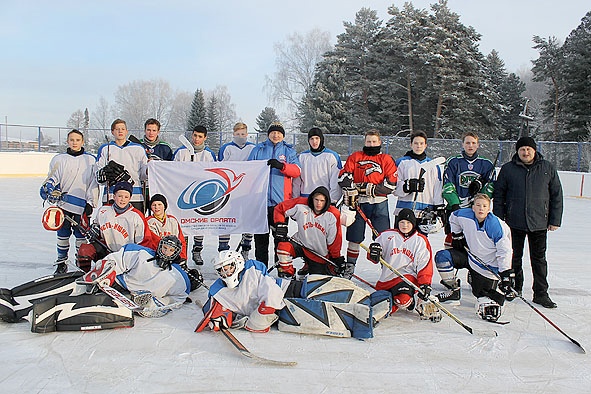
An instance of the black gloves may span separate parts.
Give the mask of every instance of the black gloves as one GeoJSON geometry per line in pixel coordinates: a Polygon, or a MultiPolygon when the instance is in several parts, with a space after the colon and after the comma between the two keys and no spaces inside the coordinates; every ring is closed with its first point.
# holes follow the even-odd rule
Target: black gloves
{"type": "Polygon", "coordinates": [[[108,183],[114,184],[118,182],[130,182],[131,177],[128,171],[123,166],[112,160],[110,160],[107,165],[98,171],[97,177],[97,181],[100,183],[110,182],[108,183]]]}
{"type": "Polygon", "coordinates": [[[473,196],[479,193],[483,186],[483,185],[481,181],[482,180],[476,179],[469,184],[468,189],[470,196],[473,196]]]}
{"type": "Polygon", "coordinates": [[[450,209],[452,212],[457,210],[460,209],[460,205],[458,204],[455,204],[451,205],[450,209]]]}
{"type": "Polygon", "coordinates": [[[284,169],[285,165],[285,164],[280,161],[276,159],[272,158],[267,161],[267,165],[268,165],[281,171],[282,170],[284,169]]]}
{"type": "Polygon", "coordinates": [[[90,218],[93,212],[93,206],[88,203],[87,202],[83,213],[86,214],[87,217],[90,218]]]}
{"type": "Polygon", "coordinates": [[[424,301],[427,301],[429,298],[431,291],[432,290],[430,285],[428,284],[422,284],[424,285],[420,285],[420,290],[422,291],[417,293],[419,298],[420,298],[424,301]]]}
{"type": "Polygon", "coordinates": [[[425,182],[424,178],[412,178],[405,180],[405,181],[403,185],[403,192],[408,193],[423,192],[425,187],[425,182]]]}
{"type": "Polygon", "coordinates": [[[382,248],[380,244],[376,242],[374,242],[369,245],[369,253],[368,257],[370,261],[376,264],[380,262],[381,254],[382,252],[382,248]]]}
{"type": "Polygon", "coordinates": [[[274,236],[277,241],[279,242],[283,242],[288,241],[288,225],[285,223],[276,223],[275,226],[275,232],[274,236]]]}
{"type": "Polygon", "coordinates": [[[342,268],[345,263],[345,259],[343,256],[340,256],[332,258],[331,257],[330,261],[335,264],[336,268],[335,266],[337,272],[342,269],[342,268]]]}
{"type": "Polygon", "coordinates": [[[86,234],[86,237],[89,242],[89,243],[96,240],[101,239],[101,237],[100,226],[96,223],[92,223],[89,228],[86,234]]]}
{"type": "Polygon", "coordinates": [[[466,247],[468,246],[463,232],[459,232],[461,233],[452,233],[452,247],[457,250],[464,251],[465,251],[466,247]]]}
{"type": "Polygon", "coordinates": [[[499,287],[501,291],[507,295],[512,293],[515,286],[515,274],[512,268],[504,271],[499,273],[499,274],[501,278],[501,282],[499,283],[499,287]]]}

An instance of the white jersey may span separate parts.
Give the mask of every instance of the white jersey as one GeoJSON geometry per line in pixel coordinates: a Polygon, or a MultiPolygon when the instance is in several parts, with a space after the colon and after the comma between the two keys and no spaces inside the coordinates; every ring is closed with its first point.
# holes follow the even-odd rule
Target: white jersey
{"type": "MultiPolygon", "coordinates": [[[[449,221],[452,233],[456,233],[463,232],[468,246],[471,253],[483,260],[486,264],[498,272],[502,272],[511,268],[512,248],[510,234],[510,230],[506,223],[501,220],[492,213],[489,213],[481,226],[471,208],[463,208],[452,212],[449,221]]],[[[477,272],[486,277],[496,280],[498,278],[479,264],[475,259],[468,255],[468,260],[471,267],[477,272]]]]}
{"type": "Polygon", "coordinates": [[[278,310],[283,308],[285,304],[283,300],[284,294],[291,281],[272,277],[268,274],[266,266],[261,262],[254,260],[246,260],[244,269],[240,275],[239,285],[233,288],[228,288],[220,277],[211,286],[209,292],[209,297],[212,297],[227,309],[244,316],[248,316],[258,309],[259,305],[263,302],[268,306],[278,310]]]}
{"type": "Polygon", "coordinates": [[[130,205],[126,211],[118,215],[112,206],[102,206],[98,211],[96,222],[100,227],[101,233],[104,240],[111,251],[116,251],[127,244],[134,243],[153,248],[151,233],[147,224],[144,216],[141,212],[130,205]]]}
{"type": "Polygon", "coordinates": [[[55,186],[59,185],[59,189],[63,192],[60,207],[69,212],[79,215],[83,213],[87,202],[94,207],[99,206],[99,189],[95,174],[95,167],[96,159],[92,154],[86,153],[75,156],[65,153],[54,156],[49,165],[50,170],[46,182],[50,182],[55,186]]]}
{"type": "Polygon", "coordinates": [[[241,147],[232,141],[221,146],[218,153],[217,161],[246,161],[255,145],[254,143],[248,142],[242,147],[241,147]]]}
{"type": "MultiPolygon", "coordinates": [[[[122,146],[118,146],[113,140],[107,144],[103,144],[98,151],[97,168],[97,172],[104,167],[112,160],[123,166],[129,173],[133,182],[133,193],[131,198],[131,202],[138,202],[144,200],[142,191],[141,182],[147,180],[147,167],[148,159],[144,147],[140,144],[133,143],[128,141],[122,146]]],[[[107,202],[107,191],[106,189],[103,198],[103,202],[107,202]]],[[[108,191],[109,195],[113,195],[112,190],[115,185],[109,185],[111,189],[108,191]]]]}
{"type": "MultiPolygon", "coordinates": [[[[374,240],[382,246],[382,256],[385,261],[418,286],[425,284],[431,284],[433,272],[432,250],[429,242],[426,236],[416,231],[411,236],[407,238],[398,230],[385,230],[374,240]]],[[[400,282],[400,278],[388,268],[382,265],[382,273],[376,285],[377,290],[388,289],[400,282]]]]}
{"type": "Polygon", "coordinates": [[[404,185],[407,180],[413,178],[418,179],[421,168],[421,164],[431,160],[427,158],[420,162],[408,156],[404,156],[396,161],[398,172],[398,178],[394,195],[395,194],[398,198],[395,211],[395,215],[404,208],[412,209],[415,204],[414,212],[417,218],[421,216],[420,214],[424,209],[445,204],[442,196],[443,178],[443,173],[442,168],[438,165],[427,170],[424,175],[425,185],[423,192],[418,193],[416,204],[413,203],[415,192],[409,193],[404,192],[404,185]]]}
{"type": "Polygon", "coordinates": [[[212,162],[216,161],[215,153],[210,149],[206,147],[200,152],[195,152],[192,158],[190,151],[184,146],[182,146],[174,152],[173,161],[185,161],[208,162],[212,162]]]}
{"type": "Polygon", "coordinates": [[[147,290],[166,305],[179,302],[184,302],[190,291],[190,283],[187,276],[177,264],[173,264],[171,269],[163,269],[159,267],[153,259],[156,253],[152,250],[135,244],[129,244],[115,252],[106,256],[104,259],[115,262],[115,271],[117,274],[117,282],[123,287],[131,291],[147,290]]]}
{"type": "Polygon", "coordinates": [[[315,189],[320,186],[325,186],[329,191],[332,204],[335,203],[342,197],[342,191],[338,183],[338,179],[339,173],[342,168],[342,163],[340,158],[337,153],[329,149],[325,148],[321,153],[315,153],[307,150],[299,154],[301,172],[300,176],[293,179],[293,197],[297,197],[301,196],[306,197],[315,189]]]}

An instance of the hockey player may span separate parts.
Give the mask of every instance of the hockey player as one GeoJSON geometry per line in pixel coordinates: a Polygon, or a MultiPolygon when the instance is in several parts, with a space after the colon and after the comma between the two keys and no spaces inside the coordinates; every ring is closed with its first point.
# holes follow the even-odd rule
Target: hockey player
{"type": "MultiPolygon", "coordinates": [[[[464,133],[462,142],[463,150],[459,155],[449,158],[445,168],[442,194],[447,204],[446,211],[447,218],[454,211],[460,208],[470,207],[472,203],[474,194],[481,193],[488,195],[491,199],[494,188],[495,174],[494,164],[489,160],[480,156],[478,152],[479,146],[479,138],[477,134],[473,132],[464,133]]],[[[451,235],[448,224],[446,227],[446,245],[451,245],[451,235]]]]}
{"type": "MultiPolygon", "coordinates": [[[[380,132],[374,128],[365,133],[363,150],[355,152],[348,157],[344,166],[339,175],[339,185],[343,188],[344,203],[354,210],[358,206],[363,211],[376,230],[380,232],[390,228],[390,222],[387,196],[393,192],[396,186],[397,176],[397,167],[390,155],[381,153],[382,142],[380,132]]],[[[363,218],[357,212],[355,220],[347,229],[346,238],[348,242],[347,253],[347,261],[343,273],[346,278],[350,278],[354,273],[355,265],[359,255],[359,244],[364,240],[366,224],[363,218]]]]}
{"type": "Polygon", "coordinates": [[[231,328],[244,328],[250,332],[267,333],[271,325],[278,320],[277,314],[280,313],[279,329],[283,331],[328,335],[333,336],[367,338],[372,336],[374,322],[386,317],[391,305],[391,298],[388,292],[376,292],[371,294],[343,278],[319,275],[309,275],[305,282],[270,277],[264,264],[255,260],[244,261],[241,255],[234,251],[222,251],[214,262],[214,266],[220,277],[210,286],[208,302],[203,307],[204,317],[196,329],[197,333],[208,327],[215,331],[231,328]],[[320,310],[325,313],[311,314],[310,310],[320,310]]]}
{"type": "MultiPolygon", "coordinates": [[[[48,177],[41,187],[40,194],[43,199],[52,202],[56,201],[59,207],[63,209],[64,213],[80,224],[81,216],[85,216],[85,223],[89,220],[94,208],[98,205],[99,190],[94,173],[96,158],[84,150],[84,136],[80,131],[73,129],[68,134],[67,139],[68,147],[66,153],[56,155],[50,162],[48,177]]],[[[65,221],[57,231],[57,256],[55,273],[67,273],[67,263],[70,246],[70,238],[73,232],[76,239],[76,251],[85,240],[85,238],[79,229],[71,225],[69,221],[65,221]]]]}
{"type": "Polygon", "coordinates": [[[155,249],[157,244],[153,241],[150,230],[143,213],[131,205],[130,201],[132,194],[132,185],[127,182],[118,182],[113,189],[114,203],[100,208],[93,224],[89,230],[96,241],[81,246],[77,257],[78,266],[87,273],[92,262],[102,258],[110,252],[117,251],[126,244],[133,243],[155,249]]]}
{"type": "MultiPolygon", "coordinates": [[[[194,127],[191,136],[191,141],[194,151],[193,155],[186,146],[179,147],[174,153],[173,161],[188,161],[211,162],[216,161],[216,157],[214,152],[210,148],[206,146],[207,134],[207,127],[200,125],[194,127]]],[[[203,248],[203,235],[193,236],[192,259],[196,265],[203,265],[203,259],[201,255],[201,252],[203,248]]]]}
{"type": "Polygon", "coordinates": [[[314,127],[308,131],[308,142],[310,149],[302,152],[298,155],[301,168],[301,175],[293,180],[293,192],[294,197],[308,197],[316,187],[323,186],[330,191],[330,203],[335,204],[342,196],[342,191],[338,183],[339,172],[342,168],[342,163],[339,155],[332,150],[325,147],[325,141],[323,133],[320,128],[314,127]]]}
{"type": "Polygon", "coordinates": [[[472,208],[464,208],[454,211],[450,217],[450,225],[453,237],[452,242],[453,249],[445,249],[436,253],[435,262],[441,278],[441,283],[449,290],[437,295],[441,302],[459,303],[461,295],[460,280],[456,278],[456,269],[466,268],[470,272],[468,277],[472,288],[472,293],[477,299],[476,309],[478,314],[482,319],[490,321],[497,321],[502,312],[502,307],[507,296],[513,296],[512,289],[515,285],[515,275],[511,267],[511,248],[510,231],[507,225],[490,211],[491,200],[487,195],[479,193],[474,196],[474,202],[472,208]],[[490,268],[499,274],[502,279],[500,283],[494,275],[471,255],[477,256],[490,268]]]}
{"type": "Polygon", "coordinates": [[[417,231],[416,218],[412,210],[404,207],[397,215],[394,229],[382,232],[369,247],[370,252],[368,256],[369,260],[378,265],[381,258],[421,289],[422,293],[417,293],[420,302],[415,303],[415,290],[391,270],[384,265],[379,279],[375,286],[376,290],[387,290],[392,293],[393,299],[392,314],[400,308],[405,308],[410,311],[416,309],[422,318],[437,321],[441,321],[441,315],[439,311],[432,303],[428,302],[428,298],[431,292],[431,286],[433,271],[432,250],[426,236],[417,231]]]}
{"type": "Polygon", "coordinates": [[[115,140],[101,146],[98,151],[97,158],[97,179],[99,183],[106,186],[103,198],[103,203],[108,203],[113,191],[112,189],[117,182],[124,181],[128,182],[133,185],[133,192],[131,200],[132,205],[137,209],[143,212],[144,206],[144,197],[142,193],[141,182],[147,179],[147,163],[148,159],[145,151],[142,145],[131,142],[127,140],[128,133],[126,122],[120,119],[116,119],[111,126],[111,132],[115,140]]]}
{"type": "Polygon", "coordinates": [[[295,272],[292,262],[294,257],[303,257],[311,274],[318,274],[333,275],[342,271],[345,261],[341,254],[342,236],[339,210],[330,204],[330,195],[326,187],[320,186],[313,190],[309,196],[290,199],[280,203],[274,209],[274,220],[276,227],[276,236],[279,242],[277,250],[278,260],[278,273],[280,277],[290,278],[294,276],[295,272]],[[286,220],[290,216],[296,223],[299,230],[292,236],[293,242],[287,237],[288,227],[286,220]],[[315,253],[322,255],[331,260],[338,269],[334,268],[318,257],[315,253]]]}
{"type": "MultiPolygon", "coordinates": [[[[233,128],[233,140],[221,146],[218,153],[218,161],[246,161],[255,145],[254,143],[248,142],[248,132],[247,125],[242,122],[237,122],[233,128]]],[[[251,249],[253,234],[248,233],[244,233],[241,238],[240,245],[241,252],[245,260],[248,260],[249,253],[251,249]]],[[[219,236],[218,251],[229,250],[230,234],[219,236]]]]}
{"type": "MultiPolygon", "coordinates": [[[[295,149],[284,141],[285,135],[285,131],[283,127],[280,123],[276,122],[270,125],[267,131],[268,139],[265,141],[256,145],[250,153],[248,160],[266,160],[270,167],[269,188],[267,203],[267,220],[269,225],[273,230],[274,226],[273,220],[274,207],[281,202],[292,197],[292,179],[297,177],[301,174],[300,164],[295,149]]],[[[262,262],[268,266],[269,260],[269,233],[254,234],[255,244],[255,255],[257,260],[262,262]]],[[[278,240],[274,239],[275,247],[275,251],[277,248],[278,240]]]]}
{"type": "MultiPolygon", "coordinates": [[[[82,277],[78,282],[86,284],[97,284],[111,286],[115,283],[131,293],[133,301],[148,310],[153,310],[159,307],[174,304],[182,304],[192,290],[199,285],[192,284],[188,274],[178,265],[182,244],[176,236],[169,235],[160,239],[156,251],[136,244],[128,244],[117,251],[109,254],[104,259],[97,261],[93,269],[82,277]]],[[[157,317],[163,313],[156,315],[139,311],[139,314],[145,317],[157,317]]],[[[162,312],[170,311],[166,309],[162,312]]]]}
{"type": "Polygon", "coordinates": [[[405,155],[396,160],[398,175],[395,194],[398,198],[395,211],[396,216],[403,208],[412,209],[418,221],[418,229],[425,234],[438,232],[442,227],[443,223],[441,219],[437,220],[438,216],[444,216],[442,192],[442,170],[438,165],[427,169],[421,177],[422,165],[432,160],[426,155],[427,141],[427,135],[421,131],[417,131],[410,134],[410,144],[411,150],[407,151],[405,155]]]}
{"type": "Polygon", "coordinates": [[[144,138],[140,140],[145,149],[148,156],[148,160],[157,160],[172,161],[173,157],[173,153],[170,145],[160,139],[160,130],[161,124],[157,119],[151,118],[144,123],[144,138]]]}
{"type": "Polygon", "coordinates": [[[152,233],[153,243],[168,235],[173,235],[180,239],[182,246],[181,245],[180,260],[182,262],[186,262],[187,256],[187,248],[185,238],[178,220],[173,216],[166,213],[168,206],[167,200],[165,196],[161,194],[154,194],[150,200],[150,208],[152,215],[148,216],[146,219],[148,226],[152,233]]]}

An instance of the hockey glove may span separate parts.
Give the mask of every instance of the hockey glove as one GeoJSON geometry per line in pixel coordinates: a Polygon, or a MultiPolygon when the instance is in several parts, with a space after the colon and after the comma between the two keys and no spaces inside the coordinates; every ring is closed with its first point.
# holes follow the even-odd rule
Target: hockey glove
{"type": "Polygon", "coordinates": [[[430,285],[428,284],[424,284],[419,286],[421,291],[417,293],[419,298],[420,298],[424,301],[427,301],[429,298],[431,291],[432,290],[430,285]]]}
{"type": "Polygon", "coordinates": [[[499,284],[499,287],[501,291],[507,295],[512,294],[513,290],[515,286],[515,274],[513,270],[514,269],[509,269],[499,273],[501,280],[499,284]]]}
{"type": "Polygon", "coordinates": [[[267,161],[267,166],[268,164],[271,168],[275,168],[281,171],[282,170],[284,169],[285,165],[285,164],[280,161],[276,159],[272,158],[267,161]]]}
{"type": "Polygon", "coordinates": [[[424,178],[412,178],[405,180],[405,181],[403,185],[403,191],[406,193],[410,193],[423,192],[425,187],[425,182],[424,178]]]}
{"type": "Polygon", "coordinates": [[[353,177],[351,173],[343,173],[341,177],[340,177],[338,181],[338,185],[343,189],[351,189],[353,186],[353,177]]]}
{"type": "Polygon", "coordinates": [[[340,272],[345,263],[345,259],[343,256],[339,256],[337,257],[331,258],[330,260],[335,266],[336,272],[340,272]]]}
{"type": "Polygon", "coordinates": [[[53,191],[54,190],[54,186],[53,183],[49,182],[47,182],[43,184],[40,189],[40,195],[43,200],[47,200],[49,196],[53,191]]]}
{"type": "Polygon", "coordinates": [[[93,212],[93,206],[88,203],[86,203],[85,208],[83,213],[84,213],[89,219],[92,214],[93,212]]]}
{"type": "Polygon", "coordinates": [[[288,225],[285,223],[276,223],[275,227],[275,231],[274,238],[275,238],[277,242],[284,242],[288,241],[288,225]]]}
{"type": "Polygon", "coordinates": [[[86,233],[86,238],[89,243],[93,241],[97,240],[101,238],[101,234],[100,227],[98,223],[92,223],[86,233]]]}
{"type": "Polygon", "coordinates": [[[353,209],[353,210],[356,208],[358,195],[359,193],[357,189],[352,187],[345,187],[347,188],[343,188],[343,201],[344,205],[353,209]]]}
{"type": "Polygon", "coordinates": [[[204,317],[204,319],[211,330],[216,331],[220,331],[220,329],[227,329],[231,327],[233,318],[233,312],[230,310],[224,307],[218,302],[214,299],[211,309],[208,311],[204,317]]]}
{"type": "Polygon", "coordinates": [[[457,250],[464,251],[465,251],[468,246],[463,232],[458,232],[460,233],[452,233],[452,248],[457,250]]]}
{"type": "Polygon", "coordinates": [[[342,267],[342,268],[339,273],[339,276],[350,280],[352,277],[355,271],[355,263],[347,262],[345,262],[342,267]]]}
{"type": "Polygon", "coordinates": [[[382,247],[379,243],[375,242],[374,242],[369,245],[369,253],[368,257],[371,262],[377,265],[380,261],[381,256],[382,252],[382,247]]]}
{"type": "Polygon", "coordinates": [[[280,278],[291,279],[295,276],[295,269],[293,266],[292,261],[282,262],[280,260],[278,268],[278,275],[280,278]]]}
{"type": "Polygon", "coordinates": [[[478,193],[479,193],[482,188],[483,185],[481,181],[482,180],[476,179],[469,184],[468,189],[470,196],[474,196],[478,193]]]}
{"type": "Polygon", "coordinates": [[[450,208],[451,212],[456,211],[456,210],[460,209],[460,205],[458,204],[452,204],[450,208]]]}
{"type": "Polygon", "coordinates": [[[369,197],[375,197],[375,189],[376,185],[372,183],[360,183],[356,185],[356,187],[360,195],[363,195],[369,197]]]}

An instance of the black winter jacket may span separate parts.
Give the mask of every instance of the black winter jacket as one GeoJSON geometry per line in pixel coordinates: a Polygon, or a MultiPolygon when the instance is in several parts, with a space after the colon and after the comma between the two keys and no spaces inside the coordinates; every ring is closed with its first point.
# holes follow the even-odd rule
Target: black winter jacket
{"type": "Polygon", "coordinates": [[[504,164],[501,168],[499,175],[495,184],[493,206],[493,213],[507,223],[510,228],[526,231],[538,231],[546,229],[549,225],[560,226],[563,212],[563,201],[562,186],[557,172],[553,164],[543,158],[541,154],[536,152],[534,162],[529,166],[525,166],[516,153],[510,162],[504,164]]]}

